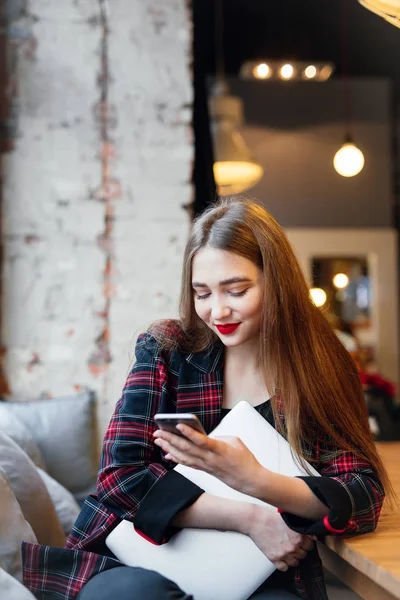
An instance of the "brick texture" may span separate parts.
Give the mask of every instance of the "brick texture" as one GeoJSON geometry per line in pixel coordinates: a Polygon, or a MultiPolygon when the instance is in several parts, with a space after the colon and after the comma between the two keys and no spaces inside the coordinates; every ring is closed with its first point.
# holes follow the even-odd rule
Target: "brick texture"
{"type": "Polygon", "coordinates": [[[105,428],[124,381],[136,335],[154,319],[176,315],[182,252],[188,229],[188,215],[183,206],[191,201],[190,175],[193,155],[190,124],[192,95],[190,64],[191,25],[185,0],[112,0],[107,7],[106,2],[63,0],[62,4],[47,0],[31,0],[32,30],[37,42],[34,56],[20,55],[18,66],[19,104],[19,132],[14,151],[4,160],[3,263],[3,344],[5,348],[5,372],[14,397],[21,399],[70,393],[85,385],[97,391],[99,402],[100,434],[105,428]]]}

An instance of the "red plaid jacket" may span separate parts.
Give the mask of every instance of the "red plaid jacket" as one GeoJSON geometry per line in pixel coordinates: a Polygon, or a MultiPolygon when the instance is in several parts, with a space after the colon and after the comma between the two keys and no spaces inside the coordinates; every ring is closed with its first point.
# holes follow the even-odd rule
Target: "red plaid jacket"
{"type": "MultiPolygon", "coordinates": [[[[24,584],[40,600],[54,596],[68,600],[73,600],[87,581],[100,572],[122,564],[111,555],[105,544],[105,538],[122,519],[130,520],[145,537],[158,544],[166,542],[176,531],[170,524],[175,515],[197,499],[202,490],[171,469],[171,464],[164,460],[159,448],[153,444],[152,435],[156,427],[152,417],[157,412],[191,412],[197,415],[208,433],[215,428],[221,417],[223,378],[223,346],[218,344],[201,353],[186,355],[160,350],[154,338],[147,333],[138,337],[136,348],[136,362],[128,376],[121,398],[117,404],[104,439],[96,496],[88,496],[64,549],[23,543],[24,584]]],[[[352,454],[319,443],[305,456],[323,477],[303,477],[313,491],[330,509],[329,515],[322,520],[310,521],[286,513],[281,516],[291,528],[302,533],[318,535],[330,534],[343,536],[373,531],[376,526],[384,495],[378,478],[369,465],[352,454]]],[[[287,576],[293,590],[301,598],[312,600],[327,600],[321,563],[316,548],[295,568],[289,569],[287,576]]],[[[279,402],[279,410],[284,418],[283,403],[279,402]]]]}

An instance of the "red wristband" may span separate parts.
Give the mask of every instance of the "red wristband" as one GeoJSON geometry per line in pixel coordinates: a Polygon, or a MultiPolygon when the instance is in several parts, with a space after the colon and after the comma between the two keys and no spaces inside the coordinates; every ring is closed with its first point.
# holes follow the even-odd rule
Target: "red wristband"
{"type": "Polygon", "coordinates": [[[329,522],[328,515],[325,515],[323,518],[323,523],[325,527],[330,533],[335,534],[340,534],[345,532],[347,528],[346,526],[344,529],[337,529],[332,526],[329,522]]]}

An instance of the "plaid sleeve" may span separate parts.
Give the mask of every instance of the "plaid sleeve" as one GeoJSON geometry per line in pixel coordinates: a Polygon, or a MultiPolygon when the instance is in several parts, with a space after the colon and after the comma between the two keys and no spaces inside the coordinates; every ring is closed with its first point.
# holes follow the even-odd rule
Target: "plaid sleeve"
{"type": "Polygon", "coordinates": [[[344,536],[370,532],[374,530],[378,521],[384,498],[384,492],[378,477],[368,462],[349,452],[340,452],[336,450],[325,451],[320,454],[320,472],[323,477],[311,476],[301,477],[315,494],[329,509],[329,514],[322,519],[313,521],[288,513],[282,513],[283,519],[290,528],[300,533],[312,535],[329,535],[344,536]]]}
{"type": "Polygon", "coordinates": [[[109,510],[120,517],[134,522],[135,528],[139,533],[154,543],[164,543],[176,530],[169,525],[176,514],[194,502],[201,494],[203,490],[176,472],[171,470],[171,464],[164,460],[161,451],[153,442],[153,434],[156,428],[153,418],[156,412],[173,412],[174,406],[171,397],[172,387],[167,362],[153,337],[144,333],[138,339],[135,349],[136,361],[129,374],[123,390],[122,396],[117,404],[104,438],[97,485],[97,498],[109,510]]]}

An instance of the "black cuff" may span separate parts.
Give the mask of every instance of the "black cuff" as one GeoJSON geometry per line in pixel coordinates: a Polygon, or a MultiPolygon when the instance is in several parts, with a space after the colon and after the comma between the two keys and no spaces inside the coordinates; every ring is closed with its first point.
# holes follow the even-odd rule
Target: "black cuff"
{"type": "Polygon", "coordinates": [[[162,544],[169,540],[179,529],[170,524],[178,512],[183,510],[193,504],[204,491],[198,486],[193,483],[178,472],[171,470],[158,480],[146,495],[140,504],[139,508],[134,518],[134,526],[136,531],[143,536],[157,544],[162,544]]]}
{"type": "Polygon", "coordinates": [[[350,519],[352,510],[350,499],[347,493],[340,483],[329,477],[303,476],[299,478],[303,480],[317,497],[322,502],[330,509],[328,515],[322,519],[315,520],[311,520],[289,513],[281,513],[282,518],[291,529],[299,533],[310,535],[336,535],[344,533],[350,533],[353,528],[352,523],[350,519]]]}

